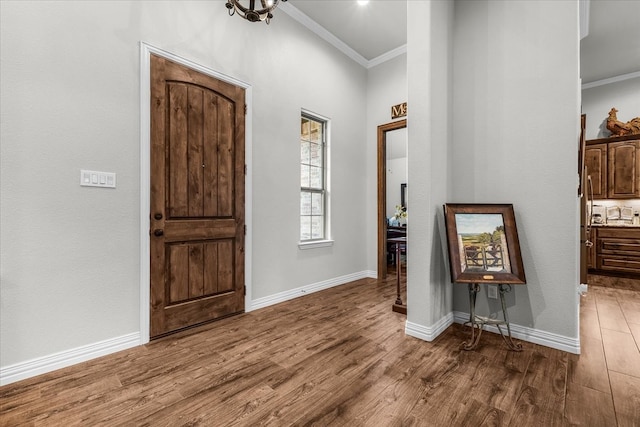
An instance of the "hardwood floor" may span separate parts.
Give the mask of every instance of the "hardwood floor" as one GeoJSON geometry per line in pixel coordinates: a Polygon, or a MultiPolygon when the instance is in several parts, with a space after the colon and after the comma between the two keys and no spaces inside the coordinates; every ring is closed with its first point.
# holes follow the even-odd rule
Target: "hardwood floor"
{"type": "Polygon", "coordinates": [[[0,426],[119,426],[260,426],[316,425],[321,426],[548,426],[557,425],[640,426],[640,322],[640,294],[629,290],[591,287],[581,306],[583,355],[577,356],[525,342],[523,352],[510,352],[498,335],[484,332],[478,349],[468,352],[458,349],[468,335],[462,325],[453,325],[431,344],[404,334],[405,316],[390,310],[395,297],[395,276],[380,285],[374,280],[362,280],[197,328],[134,348],[0,388],[0,426]]]}

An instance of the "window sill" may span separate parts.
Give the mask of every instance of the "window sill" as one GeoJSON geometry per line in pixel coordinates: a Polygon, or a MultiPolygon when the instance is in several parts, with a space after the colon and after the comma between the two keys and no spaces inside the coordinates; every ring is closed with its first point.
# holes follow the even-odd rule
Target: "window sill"
{"type": "Polygon", "coordinates": [[[298,245],[299,249],[303,250],[319,248],[324,247],[328,247],[333,246],[334,241],[332,240],[320,240],[316,241],[304,242],[299,242],[298,245]]]}

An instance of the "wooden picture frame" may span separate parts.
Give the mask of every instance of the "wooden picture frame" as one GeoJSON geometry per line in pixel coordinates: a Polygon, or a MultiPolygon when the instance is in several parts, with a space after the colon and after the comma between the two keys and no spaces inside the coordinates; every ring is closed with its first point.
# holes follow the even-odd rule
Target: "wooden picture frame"
{"type": "Polygon", "coordinates": [[[513,204],[445,204],[444,209],[451,277],[453,283],[526,284],[526,281],[517,232],[513,204]]]}

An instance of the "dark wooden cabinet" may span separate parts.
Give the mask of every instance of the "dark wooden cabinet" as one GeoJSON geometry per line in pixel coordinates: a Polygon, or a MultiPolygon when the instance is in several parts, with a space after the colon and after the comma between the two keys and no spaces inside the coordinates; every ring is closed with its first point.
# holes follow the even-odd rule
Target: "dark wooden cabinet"
{"type": "Polygon", "coordinates": [[[640,139],[633,141],[627,141],[610,143],[608,149],[608,198],[635,198],[640,197],[640,139]]]}
{"type": "Polygon", "coordinates": [[[587,184],[587,194],[595,199],[603,199],[607,197],[607,157],[608,143],[601,143],[586,146],[585,153],[585,161],[586,173],[590,178],[591,182],[587,184]]]}
{"type": "Polygon", "coordinates": [[[586,194],[592,199],[623,199],[640,198],[640,135],[629,135],[627,136],[606,138],[587,141],[585,149],[585,165],[586,173],[591,179],[591,188],[587,183],[586,194]]]}
{"type": "Polygon", "coordinates": [[[598,227],[595,248],[595,268],[596,272],[609,273],[620,273],[625,275],[640,276],[640,228],[620,227],[598,227]]]}

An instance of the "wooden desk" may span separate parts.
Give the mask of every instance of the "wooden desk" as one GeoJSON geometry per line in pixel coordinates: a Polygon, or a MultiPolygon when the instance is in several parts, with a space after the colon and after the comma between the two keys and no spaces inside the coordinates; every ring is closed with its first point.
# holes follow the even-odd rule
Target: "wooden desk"
{"type": "Polygon", "coordinates": [[[407,233],[406,231],[406,227],[398,226],[387,226],[386,238],[387,238],[386,250],[387,258],[387,264],[391,263],[395,264],[395,244],[389,240],[395,238],[402,237],[406,238],[407,233]]]}
{"type": "Polygon", "coordinates": [[[406,305],[402,302],[400,289],[401,290],[400,284],[401,278],[401,256],[402,252],[407,253],[407,238],[405,234],[405,237],[396,237],[388,238],[387,242],[395,247],[395,254],[396,276],[397,298],[392,308],[394,312],[398,312],[406,315],[406,305]]]}

